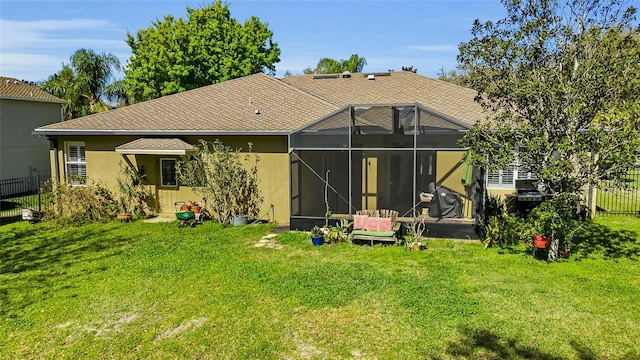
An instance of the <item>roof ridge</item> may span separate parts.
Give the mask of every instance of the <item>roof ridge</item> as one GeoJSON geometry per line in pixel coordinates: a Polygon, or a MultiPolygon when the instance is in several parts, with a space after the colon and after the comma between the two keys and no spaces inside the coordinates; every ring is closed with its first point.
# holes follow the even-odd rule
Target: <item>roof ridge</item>
{"type": "Polygon", "coordinates": [[[292,84],[287,83],[287,82],[280,78],[276,78],[265,74],[265,76],[266,76],[296,91],[306,94],[306,95],[330,105],[335,106],[338,108],[341,108],[340,104],[331,101],[316,94],[309,91],[307,91],[299,87],[292,84]]]}

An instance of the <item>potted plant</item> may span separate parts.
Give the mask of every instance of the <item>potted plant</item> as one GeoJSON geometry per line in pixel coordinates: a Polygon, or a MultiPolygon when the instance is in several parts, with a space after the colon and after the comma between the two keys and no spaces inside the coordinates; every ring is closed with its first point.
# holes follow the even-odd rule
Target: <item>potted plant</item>
{"type": "Polygon", "coordinates": [[[423,250],[426,246],[426,242],[424,239],[424,231],[427,230],[424,221],[418,221],[415,220],[405,223],[405,227],[407,230],[407,235],[404,236],[405,242],[408,250],[414,251],[418,251],[423,250]]]}
{"type": "Polygon", "coordinates": [[[189,201],[188,204],[190,208],[190,210],[194,212],[194,214],[198,214],[201,212],[202,208],[202,206],[197,202],[189,201]]]}
{"type": "Polygon", "coordinates": [[[322,245],[324,242],[324,232],[321,228],[316,225],[312,228],[311,232],[311,236],[313,245],[317,245],[315,246],[322,245]]]}

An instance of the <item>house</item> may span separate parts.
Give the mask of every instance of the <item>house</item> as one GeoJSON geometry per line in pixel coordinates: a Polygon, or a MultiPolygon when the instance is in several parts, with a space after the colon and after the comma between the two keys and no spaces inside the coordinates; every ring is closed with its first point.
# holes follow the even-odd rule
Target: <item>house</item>
{"type": "MultiPolygon", "coordinates": [[[[31,134],[34,128],[62,121],[62,106],[65,101],[49,94],[26,82],[7,77],[0,77],[0,180],[30,177],[38,174],[49,177],[51,168],[50,161],[49,142],[43,137],[36,137],[31,134]]],[[[11,189],[7,187],[3,191],[4,196],[13,194],[6,193],[11,189]]]]}
{"type": "Polygon", "coordinates": [[[275,221],[304,229],[306,222],[325,218],[327,203],[333,216],[351,215],[358,209],[390,208],[405,216],[426,214],[434,208],[421,200],[420,194],[443,187],[455,195],[459,202],[459,212],[456,216],[470,218],[474,212],[473,189],[462,181],[465,174],[464,151],[456,142],[477,120],[486,117],[483,110],[474,100],[476,91],[405,71],[397,72],[291,76],[279,79],[260,73],[60,123],[38,127],[33,133],[50,139],[52,152],[52,173],[59,178],[81,185],[85,179],[98,181],[115,189],[119,167],[127,161],[145,173],[147,183],[159,200],[159,212],[173,216],[175,202],[197,199],[190,189],[177,183],[175,169],[176,161],[190,153],[199,139],[212,140],[219,139],[225,144],[246,151],[249,141],[261,159],[258,168],[261,189],[265,199],[264,211],[272,208],[275,221]]]}

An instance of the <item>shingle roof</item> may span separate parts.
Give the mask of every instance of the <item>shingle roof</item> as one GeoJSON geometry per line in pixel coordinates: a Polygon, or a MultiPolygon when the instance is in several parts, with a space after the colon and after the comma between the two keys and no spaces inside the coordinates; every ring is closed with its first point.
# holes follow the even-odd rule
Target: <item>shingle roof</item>
{"type": "Polygon", "coordinates": [[[453,118],[471,125],[477,120],[484,119],[486,115],[481,106],[473,100],[478,92],[474,90],[443,81],[426,77],[407,71],[396,72],[374,75],[374,80],[369,80],[366,73],[351,74],[351,78],[324,78],[314,79],[314,75],[290,76],[281,80],[285,82],[337,105],[342,106],[361,104],[405,104],[418,103],[453,118]]]}
{"type": "Polygon", "coordinates": [[[116,152],[127,154],[141,154],[145,153],[168,154],[184,154],[194,150],[194,146],[180,139],[174,138],[140,138],[127,143],[126,143],[115,148],[116,152]]]}
{"type": "Polygon", "coordinates": [[[142,135],[160,133],[164,135],[192,133],[206,134],[217,133],[287,133],[311,123],[345,106],[361,104],[407,104],[418,103],[458,120],[470,124],[485,116],[481,108],[474,100],[476,91],[409,72],[392,72],[387,76],[376,76],[372,82],[363,74],[354,74],[349,78],[314,79],[313,75],[290,76],[282,80],[260,73],[112,110],[38,128],[35,132],[40,134],[83,133],[126,133],[142,135]]]}
{"type": "Polygon", "coordinates": [[[51,132],[69,130],[86,131],[141,132],[174,132],[288,132],[335,110],[336,106],[312,96],[275,78],[261,73],[256,74],[156,99],[39,128],[36,132],[51,132]]]}
{"type": "Polygon", "coordinates": [[[60,103],[65,103],[67,102],[46,92],[26,82],[13,78],[0,76],[0,99],[29,100],[34,101],[60,103]]]}

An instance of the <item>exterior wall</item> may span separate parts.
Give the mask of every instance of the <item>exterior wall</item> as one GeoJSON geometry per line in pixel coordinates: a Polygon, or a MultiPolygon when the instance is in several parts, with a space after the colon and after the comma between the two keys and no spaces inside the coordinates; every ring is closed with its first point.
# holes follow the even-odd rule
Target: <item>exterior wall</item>
{"type": "MultiPolygon", "coordinates": [[[[65,168],[65,143],[72,141],[81,141],[85,142],[87,175],[90,181],[98,182],[113,191],[117,194],[117,177],[120,171],[121,164],[125,164],[124,156],[126,156],[132,164],[139,168],[143,166],[147,179],[146,183],[159,200],[159,206],[158,211],[160,215],[173,217],[175,212],[174,202],[179,201],[203,201],[187,186],[171,187],[160,187],[160,158],[181,158],[175,155],[123,155],[113,151],[116,147],[139,138],[126,136],[86,136],[84,137],[58,137],[58,160],[60,177],[64,180],[65,168]]],[[[253,153],[259,154],[258,173],[260,180],[260,188],[264,197],[264,202],[260,213],[265,214],[272,204],[276,221],[280,224],[289,224],[289,166],[286,136],[233,136],[223,137],[218,137],[224,144],[235,148],[240,147],[246,150],[248,142],[253,142],[253,153]]],[[[185,137],[184,141],[194,144],[198,143],[199,137],[185,137]]],[[[269,214],[265,219],[271,220],[273,215],[269,214]]],[[[212,137],[205,140],[214,141],[212,137]]]]}
{"type": "Polygon", "coordinates": [[[466,165],[463,160],[465,151],[437,151],[436,174],[436,183],[448,188],[461,196],[462,200],[463,209],[462,213],[463,217],[468,218],[472,217],[472,210],[473,206],[471,196],[468,192],[463,183],[462,180],[463,173],[466,165]]]}
{"type": "Polygon", "coordinates": [[[31,101],[0,99],[0,179],[5,179],[30,176],[38,174],[50,176],[49,145],[47,139],[32,135],[31,132],[38,127],[61,121],[61,104],[31,101]]]}

